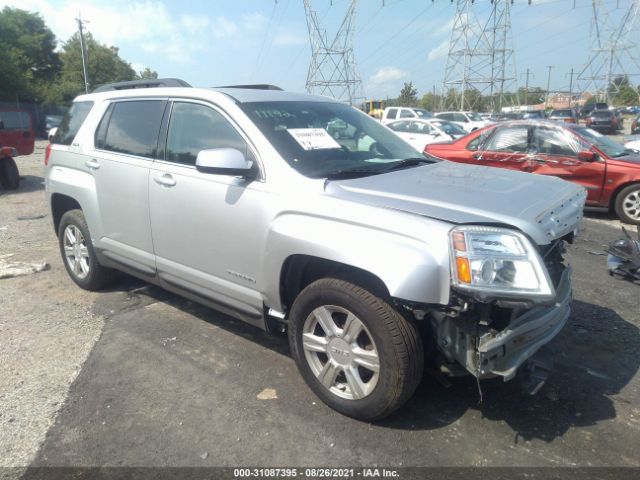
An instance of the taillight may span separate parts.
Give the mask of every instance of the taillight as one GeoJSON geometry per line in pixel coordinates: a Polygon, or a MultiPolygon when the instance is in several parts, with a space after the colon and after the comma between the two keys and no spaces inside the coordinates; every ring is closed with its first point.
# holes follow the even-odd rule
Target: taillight
{"type": "Polygon", "coordinates": [[[47,166],[48,166],[50,154],[51,154],[51,150],[52,144],[50,143],[46,146],[45,150],[44,159],[44,165],[47,166]]]}

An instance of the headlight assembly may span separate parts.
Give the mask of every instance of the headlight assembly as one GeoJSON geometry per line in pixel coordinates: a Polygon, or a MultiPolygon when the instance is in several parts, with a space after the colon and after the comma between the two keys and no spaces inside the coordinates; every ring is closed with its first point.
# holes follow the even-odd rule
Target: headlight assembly
{"type": "Polygon", "coordinates": [[[487,296],[507,296],[534,297],[542,299],[552,299],[556,294],[546,269],[538,252],[528,239],[520,233],[509,229],[478,226],[461,226],[451,230],[450,234],[451,244],[453,285],[461,289],[483,293],[487,296]]]}

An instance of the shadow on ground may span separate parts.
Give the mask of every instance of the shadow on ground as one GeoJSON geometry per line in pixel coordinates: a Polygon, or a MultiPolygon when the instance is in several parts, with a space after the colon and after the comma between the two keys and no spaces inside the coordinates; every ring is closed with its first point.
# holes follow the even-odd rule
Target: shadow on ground
{"type": "MultiPolygon", "coordinates": [[[[637,372],[640,362],[640,336],[637,327],[628,322],[611,309],[574,300],[572,314],[563,331],[550,345],[555,354],[555,366],[549,380],[536,396],[528,396],[522,392],[518,378],[506,383],[499,379],[481,381],[483,401],[480,405],[477,382],[471,376],[451,379],[448,384],[426,374],[414,397],[392,417],[378,423],[379,427],[401,430],[432,430],[447,426],[459,419],[469,410],[477,410],[484,420],[504,422],[514,431],[514,441],[536,439],[551,442],[572,428],[593,425],[616,417],[616,411],[611,396],[618,394],[637,372]]],[[[103,296],[96,305],[96,313],[109,314],[106,305],[119,304],[123,306],[117,313],[135,309],[154,301],[160,301],[212,325],[251,341],[257,349],[251,353],[259,357],[261,346],[288,358],[290,352],[285,335],[273,335],[167,292],[161,289],[127,277],[125,281],[103,296]]]]}
{"type": "Polygon", "coordinates": [[[31,192],[40,190],[44,190],[44,178],[40,176],[28,175],[21,175],[20,178],[21,178],[18,189],[14,190],[6,190],[0,187],[0,196],[17,195],[31,192]]]}

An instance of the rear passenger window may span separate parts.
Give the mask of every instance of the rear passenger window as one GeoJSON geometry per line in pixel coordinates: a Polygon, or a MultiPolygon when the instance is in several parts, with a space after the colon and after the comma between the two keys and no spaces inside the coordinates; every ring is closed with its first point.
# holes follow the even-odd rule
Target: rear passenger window
{"type": "Polygon", "coordinates": [[[395,119],[397,115],[397,109],[389,109],[387,113],[387,119],[395,119]]]}
{"type": "Polygon", "coordinates": [[[71,107],[64,117],[60,125],[57,130],[52,143],[66,145],[71,145],[72,142],[90,111],[93,106],[94,102],[87,101],[73,103],[71,107]]]}
{"type": "Polygon", "coordinates": [[[218,148],[234,148],[243,152],[246,156],[250,156],[247,144],[231,124],[217,111],[207,106],[198,104],[176,102],[172,111],[167,140],[166,157],[167,161],[190,165],[195,165],[197,154],[203,150],[218,148]]]}
{"type": "Polygon", "coordinates": [[[153,158],[156,152],[158,136],[165,105],[165,101],[157,100],[141,100],[135,101],[118,102],[114,104],[110,117],[103,117],[103,121],[107,121],[108,125],[104,127],[102,122],[98,129],[96,142],[105,150],[148,158],[153,158]],[[100,133],[106,127],[106,132],[103,144],[100,138],[100,133]]]}

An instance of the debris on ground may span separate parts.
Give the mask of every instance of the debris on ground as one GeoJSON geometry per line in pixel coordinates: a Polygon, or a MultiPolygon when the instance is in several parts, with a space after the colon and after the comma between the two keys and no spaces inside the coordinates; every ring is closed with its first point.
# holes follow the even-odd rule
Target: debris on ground
{"type": "Polygon", "coordinates": [[[208,458],[208,454],[209,456],[208,452],[204,452],[204,453],[200,455],[200,458],[204,459],[208,458]]]}
{"type": "Polygon", "coordinates": [[[0,255],[0,279],[11,278],[24,275],[41,272],[49,269],[51,267],[45,262],[38,263],[24,262],[10,262],[5,259],[12,257],[14,254],[6,254],[4,255],[0,255]]]}
{"type": "Polygon", "coordinates": [[[276,399],[278,398],[276,390],[271,388],[266,388],[260,392],[257,396],[257,399],[263,400],[267,400],[276,399]]]}
{"type": "Polygon", "coordinates": [[[36,220],[46,218],[47,215],[45,214],[37,214],[33,215],[19,216],[18,215],[17,220],[21,221],[26,220],[36,220]]]}
{"type": "Polygon", "coordinates": [[[637,233],[638,240],[635,240],[623,226],[622,228],[624,238],[615,241],[611,243],[606,251],[608,254],[607,263],[610,275],[617,276],[635,283],[640,284],[640,226],[637,233]]]}

